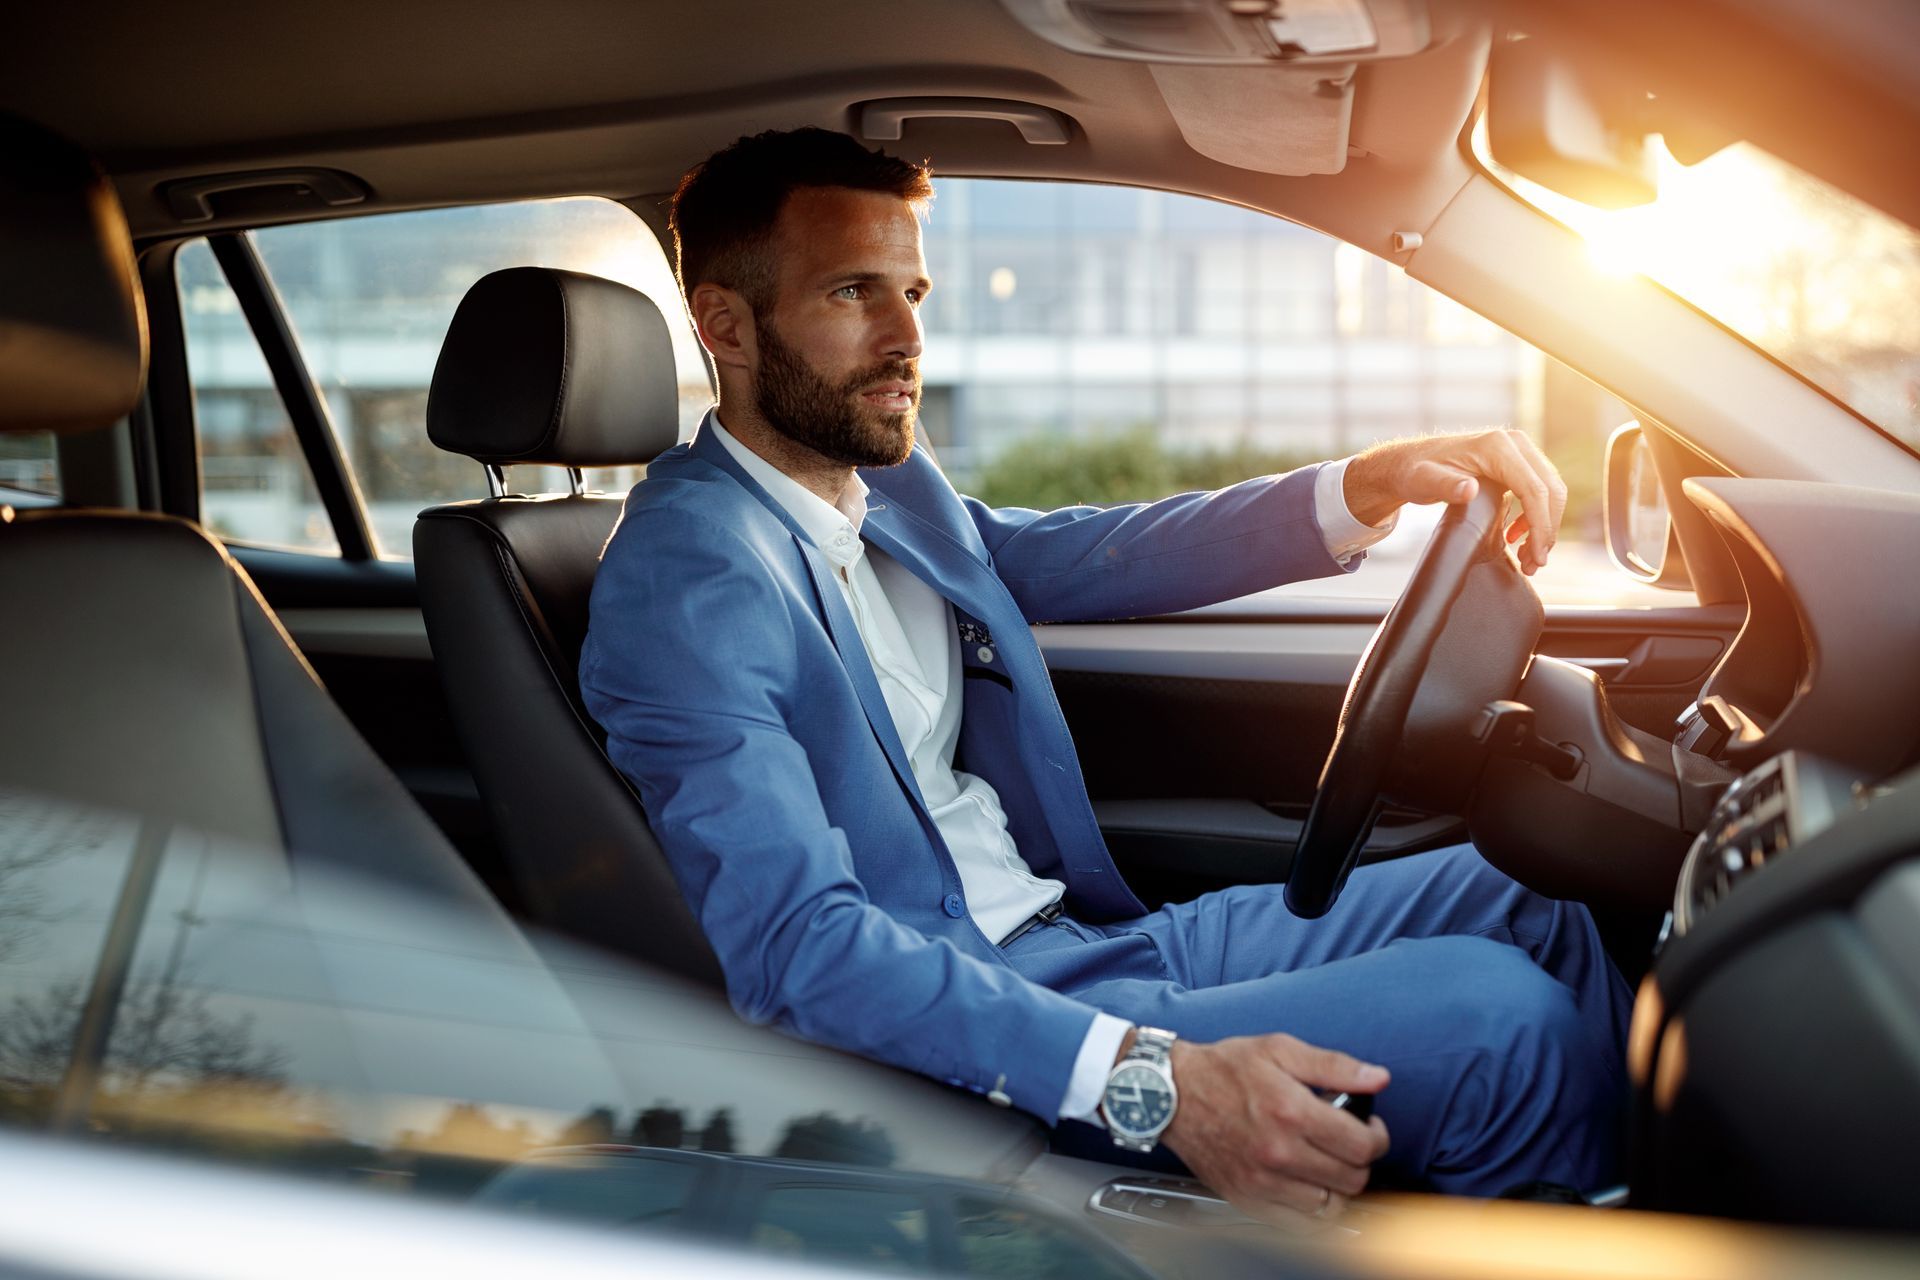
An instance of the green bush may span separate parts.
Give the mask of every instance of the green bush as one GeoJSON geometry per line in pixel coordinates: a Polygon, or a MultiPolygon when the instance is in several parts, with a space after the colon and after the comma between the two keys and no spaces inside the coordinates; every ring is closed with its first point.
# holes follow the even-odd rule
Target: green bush
{"type": "Polygon", "coordinates": [[[1288,471],[1317,459],[1305,453],[1261,449],[1244,445],[1224,450],[1173,452],[1162,447],[1150,428],[1140,427],[1100,438],[1075,440],[1043,435],[1020,441],[978,472],[966,491],[991,506],[1049,510],[1076,504],[1107,505],[1151,500],[1186,491],[1218,488],[1259,475],[1288,471]]]}
{"type": "MultiPolygon", "coordinates": [[[[1109,505],[1152,500],[1185,491],[1217,489],[1256,476],[1285,472],[1324,458],[1309,452],[1262,449],[1246,445],[1198,452],[1173,452],[1162,447],[1149,427],[1139,427],[1103,437],[1077,440],[1048,435],[1033,436],[1011,447],[960,488],[991,506],[1051,510],[1070,505],[1109,505]]],[[[1570,491],[1561,537],[1588,541],[1599,536],[1604,442],[1597,433],[1569,434],[1548,448],[1570,491]]]]}

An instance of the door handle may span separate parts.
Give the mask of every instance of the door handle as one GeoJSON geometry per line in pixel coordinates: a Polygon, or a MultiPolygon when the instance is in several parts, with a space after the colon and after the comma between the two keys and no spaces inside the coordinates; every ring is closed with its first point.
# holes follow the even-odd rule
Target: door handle
{"type": "Polygon", "coordinates": [[[1632,666],[1632,659],[1627,657],[1586,657],[1574,656],[1560,659],[1568,663],[1586,668],[1598,675],[1603,683],[1608,683],[1617,678],[1626,674],[1632,666]]]}
{"type": "Polygon", "coordinates": [[[1018,101],[960,97],[906,97],[870,101],[857,108],[861,134],[870,141],[897,141],[902,138],[904,122],[910,118],[947,118],[1001,120],[1014,126],[1028,145],[1064,145],[1070,140],[1067,117],[1050,109],[1018,101]]]}

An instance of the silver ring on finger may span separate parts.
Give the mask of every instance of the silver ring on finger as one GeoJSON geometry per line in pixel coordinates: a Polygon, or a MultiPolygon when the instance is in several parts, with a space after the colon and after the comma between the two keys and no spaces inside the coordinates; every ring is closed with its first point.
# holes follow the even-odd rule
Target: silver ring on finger
{"type": "Polygon", "coordinates": [[[1323,1201],[1313,1212],[1311,1216],[1316,1219],[1323,1219],[1331,1204],[1331,1193],[1330,1188],[1322,1186],[1323,1201]]]}

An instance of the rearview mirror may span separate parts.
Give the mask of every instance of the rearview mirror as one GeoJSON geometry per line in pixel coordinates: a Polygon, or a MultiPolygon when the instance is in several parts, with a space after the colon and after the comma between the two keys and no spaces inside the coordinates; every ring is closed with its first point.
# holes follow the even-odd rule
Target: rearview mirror
{"type": "Polygon", "coordinates": [[[1609,438],[1606,455],[1603,513],[1608,553],[1614,564],[1634,579],[1656,586],[1685,589],[1689,584],[1653,454],[1639,423],[1628,423],[1616,429],[1609,438]]]}
{"type": "Polygon", "coordinates": [[[1650,203],[1657,197],[1657,167],[1648,135],[1652,130],[1647,92],[1595,65],[1590,57],[1575,58],[1547,41],[1513,33],[1495,46],[1489,66],[1487,118],[1489,151],[1500,165],[1559,194],[1596,208],[1617,209],[1650,203]]]}

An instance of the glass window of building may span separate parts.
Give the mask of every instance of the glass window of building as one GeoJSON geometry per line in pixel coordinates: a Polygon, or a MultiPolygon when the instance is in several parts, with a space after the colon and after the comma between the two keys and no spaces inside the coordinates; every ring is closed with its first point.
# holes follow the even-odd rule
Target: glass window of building
{"type": "MultiPolygon", "coordinates": [[[[674,336],[684,435],[712,400],[705,364],[682,305],[667,258],[654,234],[629,208],[602,198],[572,198],[381,215],[276,227],[253,232],[253,240],[291,320],[310,372],[321,391],[364,500],[378,553],[385,558],[408,558],[414,517],[426,506],[485,495],[485,479],[478,464],[435,448],[426,435],[426,398],[440,347],[459,301],[476,280],[497,269],[526,265],[563,268],[606,277],[638,289],[658,303],[674,336]]],[[[516,491],[536,492],[565,487],[564,475],[553,469],[515,468],[509,478],[516,491]]],[[[610,468],[588,476],[590,487],[620,492],[638,479],[638,468],[610,468]]]]}
{"type": "MultiPolygon", "coordinates": [[[[1641,588],[1610,567],[1599,539],[1602,445],[1632,411],[1560,363],[1357,247],[1264,213],[1200,198],[1132,188],[1027,181],[939,179],[924,231],[934,288],[926,312],[924,426],[955,486],[994,505],[1042,507],[1146,500],[1348,455],[1382,439],[1420,432],[1514,426],[1534,434],[1560,468],[1573,495],[1553,563],[1535,582],[1548,600],[1569,603],[1680,602],[1681,595],[1641,588]]],[[[1415,509],[1355,574],[1282,588],[1282,594],[1391,599],[1406,580],[1439,511],[1415,509]]]]}

